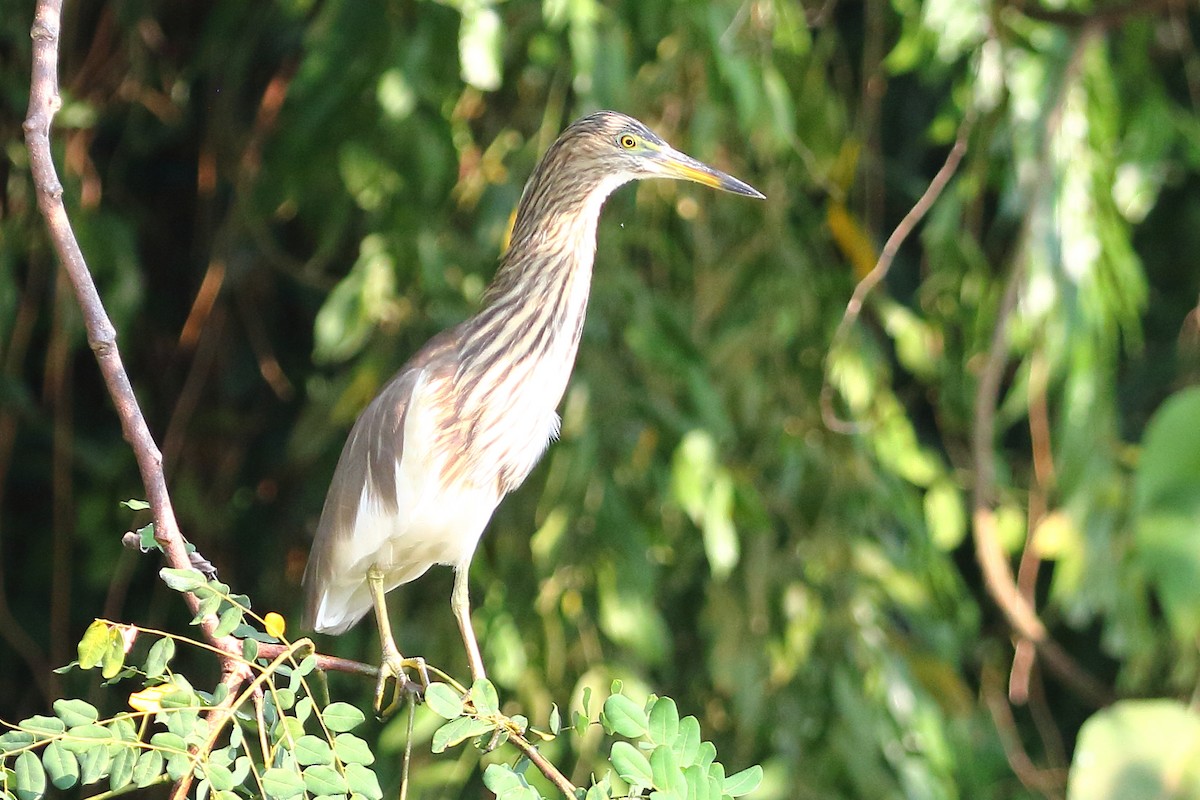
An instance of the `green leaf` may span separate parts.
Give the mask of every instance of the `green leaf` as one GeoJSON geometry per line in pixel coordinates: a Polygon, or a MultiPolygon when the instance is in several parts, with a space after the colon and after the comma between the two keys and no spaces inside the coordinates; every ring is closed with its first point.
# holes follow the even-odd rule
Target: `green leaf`
{"type": "Polygon", "coordinates": [[[673,744],[679,731],[680,721],[676,704],[674,700],[668,697],[662,697],[657,699],[651,709],[648,720],[648,733],[652,743],[669,745],[673,744]]]}
{"type": "Polygon", "coordinates": [[[67,731],[62,741],[64,747],[78,754],[100,747],[107,747],[114,739],[114,734],[110,729],[98,724],[77,725],[67,731]]]}
{"type": "Polygon", "coordinates": [[[667,792],[675,792],[685,783],[675,752],[667,745],[660,745],[652,752],[649,760],[653,778],[653,785],[657,788],[667,792]]]}
{"type": "Polygon", "coordinates": [[[572,727],[577,736],[583,737],[587,732],[590,725],[590,719],[579,711],[577,710],[572,712],[572,727]]]}
{"type": "Polygon", "coordinates": [[[25,751],[16,758],[14,765],[16,795],[19,800],[39,800],[44,794],[46,787],[46,775],[41,762],[33,751],[25,751]]]}
{"type": "Polygon", "coordinates": [[[131,510],[135,511],[148,510],[150,507],[149,503],[141,499],[128,499],[130,500],[120,501],[119,505],[121,505],[131,510]]]}
{"type": "Polygon", "coordinates": [[[155,527],[153,521],[137,530],[139,541],[139,547],[142,552],[148,552],[155,549],[162,550],[162,547],[155,537],[155,527]]]}
{"type": "Polygon", "coordinates": [[[286,747],[291,748],[293,743],[305,735],[303,724],[296,718],[282,715],[276,722],[271,731],[271,738],[273,743],[284,742],[286,747]]]}
{"type": "Polygon", "coordinates": [[[165,731],[154,734],[150,740],[150,744],[154,747],[164,751],[168,751],[176,753],[187,751],[187,745],[183,737],[175,733],[165,731]]]}
{"type": "Polygon", "coordinates": [[[21,729],[43,736],[55,736],[62,733],[66,730],[66,725],[60,718],[41,715],[36,715],[20,722],[21,729]]]}
{"type": "Polygon", "coordinates": [[[229,791],[234,789],[238,784],[229,768],[223,765],[214,763],[210,761],[206,763],[202,763],[202,773],[212,786],[214,790],[223,791],[229,791]]]}
{"type": "Polygon", "coordinates": [[[487,678],[480,678],[474,682],[469,692],[469,697],[473,704],[477,713],[482,714],[497,714],[499,710],[499,700],[497,692],[493,684],[487,678]]]}
{"type": "Polygon", "coordinates": [[[320,764],[332,764],[334,760],[333,750],[327,741],[314,735],[304,735],[298,739],[293,751],[298,763],[304,766],[320,764]]]}
{"type": "Polygon", "coordinates": [[[549,717],[548,726],[550,733],[557,735],[561,730],[561,716],[560,711],[556,703],[552,703],[552,706],[549,717]]]}
{"type": "Polygon", "coordinates": [[[80,769],[80,782],[84,785],[89,785],[97,782],[107,775],[112,763],[112,757],[108,747],[92,747],[78,753],[80,769]]]}
{"type": "Polygon", "coordinates": [[[78,761],[75,754],[64,748],[58,740],[49,743],[42,752],[42,761],[51,783],[58,789],[63,790],[73,787],[78,781],[80,772],[78,761]]]}
{"type": "Polygon", "coordinates": [[[375,773],[367,767],[360,764],[347,764],[345,770],[346,784],[351,791],[363,795],[370,800],[381,800],[383,794],[375,773]]]}
{"type": "Polygon", "coordinates": [[[100,620],[94,620],[86,630],[78,645],[78,656],[80,669],[91,669],[99,665],[103,659],[108,646],[108,624],[100,620]]]}
{"type": "Polygon", "coordinates": [[[924,512],[926,524],[933,544],[943,551],[948,552],[957,548],[965,536],[967,528],[967,522],[960,488],[954,481],[947,479],[939,479],[926,491],[924,499],[924,512]]]}
{"type": "Polygon", "coordinates": [[[289,688],[294,691],[299,690],[303,684],[303,679],[308,675],[312,673],[316,666],[316,659],[315,655],[309,655],[299,663],[292,673],[289,679],[289,688]]]}
{"type": "Polygon", "coordinates": [[[343,733],[335,737],[333,748],[334,752],[341,761],[347,764],[352,763],[366,765],[374,764],[375,758],[367,742],[353,734],[343,733]]]}
{"type": "Polygon", "coordinates": [[[333,732],[343,732],[351,730],[360,724],[365,720],[365,715],[356,707],[344,702],[334,702],[324,708],[321,715],[325,725],[333,732]]]}
{"type": "Polygon", "coordinates": [[[307,791],[314,795],[330,795],[346,792],[346,782],[342,775],[333,767],[325,764],[316,764],[305,769],[303,773],[303,780],[307,791]]]}
{"type": "Polygon", "coordinates": [[[706,769],[712,764],[716,756],[716,749],[712,742],[706,741],[702,741],[698,749],[696,763],[706,769]]]}
{"type": "Polygon", "coordinates": [[[691,766],[697,762],[701,738],[701,730],[697,720],[694,716],[690,715],[680,720],[677,736],[672,744],[681,766],[686,767],[691,766]]]}
{"type": "Polygon", "coordinates": [[[165,671],[168,664],[175,655],[175,641],[169,637],[164,637],[157,640],[150,649],[143,667],[148,678],[160,677],[165,671]]]}
{"type": "Polygon", "coordinates": [[[460,718],[447,722],[434,732],[431,745],[432,752],[439,753],[466,740],[483,734],[493,730],[493,726],[487,722],[467,717],[460,718]]]}
{"type": "Polygon", "coordinates": [[[1200,798],[1200,716],[1181,703],[1171,700],[1123,700],[1092,715],[1081,728],[1068,779],[1067,800],[1126,800],[1130,798],[1200,798]]]}
{"type": "Polygon", "coordinates": [[[16,751],[25,748],[36,741],[35,737],[32,733],[22,730],[12,730],[0,735],[0,754],[8,754],[16,751]]]}
{"type": "Polygon", "coordinates": [[[638,749],[628,742],[618,741],[613,744],[610,756],[610,761],[618,776],[635,788],[652,786],[654,777],[650,762],[638,749]]]}
{"type": "Polygon", "coordinates": [[[106,679],[111,679],[121,672],[125,659],[125,640],[120,630],[114,627],[108,631],[106,648],[101,663],[101,674],[106,679]]]}
{"type": "Polygon", "coordinates": [[[144,787],[155,783],[163,773],[163,755],[157,750],[148,750],[139,756],[132,772],[132,779],[136,786],[144,787]]]}
{"type": "Polygon", "coordinates": [[[242,654],[244,659],[248,662],[254,662],[258,655],[259,645],[255,639],[249,637],[242,639],[242,654]]]}
{"type": "Polygon", "coordinates": [[[165,770],[168,777],[172,782],[177,781],[190,771],[192,770],[192,758],[186,753],[175,753],[167,756],[165,770]]]}
{"type": "Polygon", "coordinates": [[[1135,554],[1162,603],[1164,613],[1177,640],[1191,644],[1200,634],[1200,487],[1200,391],[1200,387],[1193,387],[1177,393],[1167,400],[1151,419],[1146,430],[1134,487],[1135,554]]]}
{"type": "Polygon", "coordinates": [[[173,590],[180,592],[195,592],[198,588],[206,586],[207,581],[203,574],[197,570],[189,568],[179,569],[164,567],[159,572],[161,579],[173,590]]]}
{"type": "Polygon", "coordinates": [[[761,766],[755,765],[725,778],[723,790],[725,794],[735,798],[743,796],[752,792],[761,784],[763,777],[763,771],[761,766]]]}
{"type": "Polygon", "coordinates": [[[63,721],[66,726],[71,727],[93,723],[100,717],[96,708],[91,704],[79,699],[60,699],[53,702],[53,708],[56,715],[63,721]]]}
{"type": "Polygon", "coordinates": [[[629,698],[621,694],[613,694],[606,699],[601,715],[601,721],[609,732],[613,732],[629,738],[637,738],[646,733],[648,728],[648,718],[643,708],[629,698]]]}
{"type": "Polygon", "coordinates": [[[264,772],[262,778],[262,785],[265,792],[271,797],[284,799],[299,796],[305,792],[305,783],[301,776],[292,769],[273,767],[264,772]]]}
{"type": "Polygon", "coordinates": [[[465,710],[461,695],[444,682],[433,682],[426,688],[424,699],[429,709],[442,718],[452,720],[461,716],[465,710]]]}
{"type": "Polygon", "coordinates": [[[134,768],[136,763],[139,751],[131,747],[120,747],[114,755],[109,773],[109,784],[113,792],[119,791],[131,782],[134,768]]]}
{"type": "Polygon", "coordinates": [[[277,688],[272,696],[275,706],[279,709],[285,711],[290,709],[295,705],[296,697],[296,692],[288,688],[277,688]]]}
{"type": "Polygon", "coordinates": [[[709,794],[709,785],[707,771],[698,765],[692,765],[683,770],[687,800],[708,800],[709,794]]]}
{"type": "Polygon", "coordinates": [[[514,788],[523,788],[528,785],[521,776],[514,772],[511,766],[507,764],[489,764],[485,770],[483,780],[485,787],[497,795],[506,790],[514,788]]]}
{"type": "Polygon", "coordinates": [[[240,607],[236,606],[229,606],[220,613],[218,622],[213,632],[214,636],[221,637],[226,636],[233,632],[242,621],[244,613],[240,607]]]}

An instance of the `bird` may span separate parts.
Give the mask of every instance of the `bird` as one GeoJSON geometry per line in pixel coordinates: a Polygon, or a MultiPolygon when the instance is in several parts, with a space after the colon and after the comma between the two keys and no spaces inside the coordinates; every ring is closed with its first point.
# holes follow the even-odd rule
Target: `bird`
{"type": "Polygon", "coordinates": [[[508,246],[474,316],[432,337],[383,387],[353,424],[332,476],[303,577],[306,628],[327,634],[340,634],[374,610],[382,652],[375,695],[376,715],[386,714],[402,691],[422,689],[404,670],[415,669],[423,685],[429,684],[423,659],[405,659],[395,643],[387,614],[386,594],[440,564],[455,569],[451,605],[464,645],[473,681],[487,676],[470,617],[468,568],[484,530],[501,499],[521,485],[559,431],[558,407],[572,372],[586,315],[601,207],[615,189],[632,181],[654,178],[683,179],[749,198],[766,199],[757,189],[674,149],[637,119],[611,110],[584,116],[566,127],[536,165],[519,198],[508,246]],[[390,683],[392,703],[384,704],[390,683]]]}

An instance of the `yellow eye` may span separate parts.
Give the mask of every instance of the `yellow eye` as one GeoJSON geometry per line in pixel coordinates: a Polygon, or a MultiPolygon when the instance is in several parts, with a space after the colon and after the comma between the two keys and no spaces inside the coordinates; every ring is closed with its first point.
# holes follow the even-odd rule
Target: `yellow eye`
{"type": "Polygon", "coordinates": [[[620,146],[625,149],[632,149],[636,146],[637,142],[634,136],[629,134],[625,134],[620,137],[619,142],[620,146]]]}

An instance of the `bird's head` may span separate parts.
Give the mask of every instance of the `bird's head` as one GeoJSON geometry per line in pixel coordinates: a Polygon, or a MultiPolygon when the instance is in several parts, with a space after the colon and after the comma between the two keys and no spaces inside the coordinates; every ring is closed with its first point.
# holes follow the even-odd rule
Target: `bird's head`
{"type": "Polygon", "coordinates": [[[765,196],[744,182],[711,167],[673,148],[641,122],[629,116],[614,111],[601,111],[579,119],[565,130],[556,145],[560,159],[571,162],[572,173],[597,179],[612,178],[617,184],[639,179],[660,178],[687,180],[736,194],[760,199],[765,196]]]}

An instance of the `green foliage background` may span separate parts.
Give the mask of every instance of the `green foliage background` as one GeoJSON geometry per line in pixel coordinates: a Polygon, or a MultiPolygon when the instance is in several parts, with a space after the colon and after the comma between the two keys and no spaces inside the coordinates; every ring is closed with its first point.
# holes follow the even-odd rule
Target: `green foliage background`
{"type": "MultiPolygon", "coordinates": [[[[1027,705],[1005,699],[1013,640],[975,565],[971,530],[976,392],[998,324],[1005,362],[996,442],[989,441],[999,535],[1015,566],[1035,531],[1036,605],[1056,639],[1115,695],[1189,700],[1200,677],[1200,399],[1200,268],[1200,79],[1195,8],[1185,3],[1122,7],[896,0],[848,3],[525,0],[148,3],[68,3],[56,150],[76,230],[118,330],[124,359],[160,444],[183,529],[236,590],[298,622],[298,584],[326,485],[349,424],[377,389],[429,335],[470,315],[489,279],[525,176],[562,126],[583,112],[610,106],[636,115],[680,148],[758,186],[765,204],[660,181],[619,191],[602,218],[593,298],[559,444],[497,514],[472,569],[477,625],[493,681],[532,720],[614,680],[673,697],[718,743],[726,764],[764,764],[763,798],[1005,798],[1063,795],[1077,736],[1114,776],[1072,773],[1071,797],[1103,797],[1121,784],[1119,724],[1143,736],[1196,727],[1182,704],[1097,711],[1070,683],[1038,670],[1027,705]],[[846,340],[832,341],[848,297],[893,228],[929,184],[966,114],[975,118],[965,161],[846,340]],[[852,435],[828,429],[818,399],[828,374],[840,414],[862,426],[852,435]]],[[[186,625],[184,607],[156,578],[156,560],[121,549],[121,533],[146,523],[116,503],[142,490],[35,209],[20,125],[27,101],[31,3],[5,0],[0,20],[0,536],[0,719],[37,714],[63,693],[105,698],[88,675],[55,676],[94,616],[163,628],[186,625]]],[[[439,569],[393,595],[401,647],[461,675],[466,664],[448,606],[450,575],[439,569]]],[[[418,791],[473,798],[483,792],[473,752],[451,761],[422,755],[413,769],[418,791]]],[[[382,781],[396,784],[403,726],[378,730],[382,781]]],[[[321,649],[373,660],[375,633],[365,624],[321,649]]],[[[371,686],[335,675],[333,692],[364,703],[371,686]]],[[[583,775],[595,754],[561,753],[583,775]]]]}

